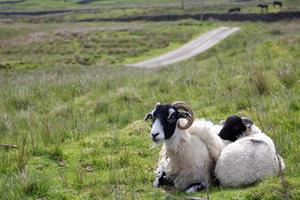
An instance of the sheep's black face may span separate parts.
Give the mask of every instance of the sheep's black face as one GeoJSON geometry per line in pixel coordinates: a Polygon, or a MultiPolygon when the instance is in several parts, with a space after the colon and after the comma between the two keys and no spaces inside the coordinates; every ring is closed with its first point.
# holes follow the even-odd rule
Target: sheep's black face
{"type": "Polygon", "coordinates": [[[179,112],[173,106],[169,104],[164,104],[166,105],[157,105],[155,109],[151,112],[146,115],[145,120],[150,119],[152,119],[152,128],[150,134],[151,139],[156,143],[160,143],[167,139],[171,138],[175,131],[176,127],[177,121],[179,118],[179,112]]]}
{"type": "Polygon", "coordinates": [[[246,126],[243,122],[242,118],[238,116],[231,116],[227,118],[222,129],[219,134],[220,137],[224,140],[229,140],[233,142],[239,137],[243,134],[244,131],[246,131],[246,126]]]}

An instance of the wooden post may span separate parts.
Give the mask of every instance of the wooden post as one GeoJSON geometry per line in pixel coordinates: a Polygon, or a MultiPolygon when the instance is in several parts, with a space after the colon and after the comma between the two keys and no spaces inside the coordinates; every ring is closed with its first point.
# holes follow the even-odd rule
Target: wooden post
{"type": "Polygon", "coordinates": [[[181,7],[183,11],[184,9],[184,0],[181,0],[181,7]]]}

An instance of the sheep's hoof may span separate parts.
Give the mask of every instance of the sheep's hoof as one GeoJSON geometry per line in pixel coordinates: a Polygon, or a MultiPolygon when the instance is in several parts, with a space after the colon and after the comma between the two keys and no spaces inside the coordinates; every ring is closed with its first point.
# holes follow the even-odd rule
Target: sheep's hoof
{"type": "Polygon", "coordinates": [[[173,184],[172,181],[171,181],[166,177],[166,173],[162,171],[160,171],[157,175],[155,181],[153,183],[153,187],[158,188],[162,186],[163,185],[171,185],[173,184]]]}
{"type": "Polygon", "coordinates": [[[192,184],[184,191],[187,193],[192,193],[205,189],[206,187],[205,183],[194,183],[196,184],[192,184]]]}
{"type": "Polygon", "coordinates": [[[156,180],[153,182],[153,187],[157,188],[161,187],[160,186],[158,179],[154,179],[156,180]]]}
{"type": "Polygon", "coordinates": [[[165,179],[166,173],[162,171],[159,171],[157,174],[155,181],[153,183],[153,187],[158,188],[162,185],[163,185],[165,179]]]}

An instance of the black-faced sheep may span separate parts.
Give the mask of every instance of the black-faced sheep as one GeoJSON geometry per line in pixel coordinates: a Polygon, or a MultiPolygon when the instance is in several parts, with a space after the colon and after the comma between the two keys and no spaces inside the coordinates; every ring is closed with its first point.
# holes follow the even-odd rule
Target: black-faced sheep
{"type": "Polygon", "coordinates": [[[280,9],[283,5],[284,4],[280,1],[273,1],[273,7],[274,9],[277,5],[280,9]]]}
{"type": "Polygon", "coordinates": [[[228,13],[236,13],[241,12],[241,8],[237,7],[235,8],[230,8],[228,11],[228,13]]]}
{"type": "MultiPolygon", "coordinates": [[[[154,183],[154,186],[158,187],[165,182],[170,182],[174,184],[175,188],[189,192],[194,192],[201,189],[204,189],[211,180],[211,176],[215,165],[214,159],[209,152],[207,146],[201,138],[200,135],[216,135],[221,145],[215,145],[211,147],[211,152],[216,147],[222,146],[222,142],[213,129],[213,124],[210,122],[198,120],[194,121],[193,112],[189,106],[182,102],[176,102],[172,104],[158,104],[151,112],[146,115],[145,120],[152,119],[152,128],[150,134],[151,139],[156,143],[164,143],[160,156],[158,167],[156,171],[157,177],[154,183]]],[[[218,148],[215,152],[221,152],[218,148]]],[[[216,155],[217,158],[220,155],[216,155]]]]}
{"type": "Polygon", "coordinates": [[[268,5],[266,4],[259,4],[256,6],[261,8],[261,12],[265,12],[264,11],[268,12],[268,5]]]}
{"type": "Polygon", "coordinates": [[[255,183],[266,177],[278,174],[279,170],[283,170],[285,167],[283,160],[277,153],[273,141],[258,128],[253,123],[250,119],[246,119],[242,120],[242,118],[235,116],[230,116],[225,122],[223,128],[220,132],[220,137],[228,141],[228,139],[231,143],[224,147],[217,162],[215,170],[215,174],[222,186],[233,187],[238,187],[255,183]]]}

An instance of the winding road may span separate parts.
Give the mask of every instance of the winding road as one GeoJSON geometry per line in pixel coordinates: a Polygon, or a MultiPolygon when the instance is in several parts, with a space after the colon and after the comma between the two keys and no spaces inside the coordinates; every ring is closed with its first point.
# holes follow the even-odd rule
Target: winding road
{"type": "Polygon", "coordinates": [[[155,58],[144,61],[137,63],[124,65],[128,67],[143,68],[153,68],[165,66],[173,64],[192,57],[201,53],[207,50],[221,41],[231,34],[235,32],[241,30],[237,27],[222,27],[215,29],[206,33],[191,41],[179,48],[155,58]]]}

